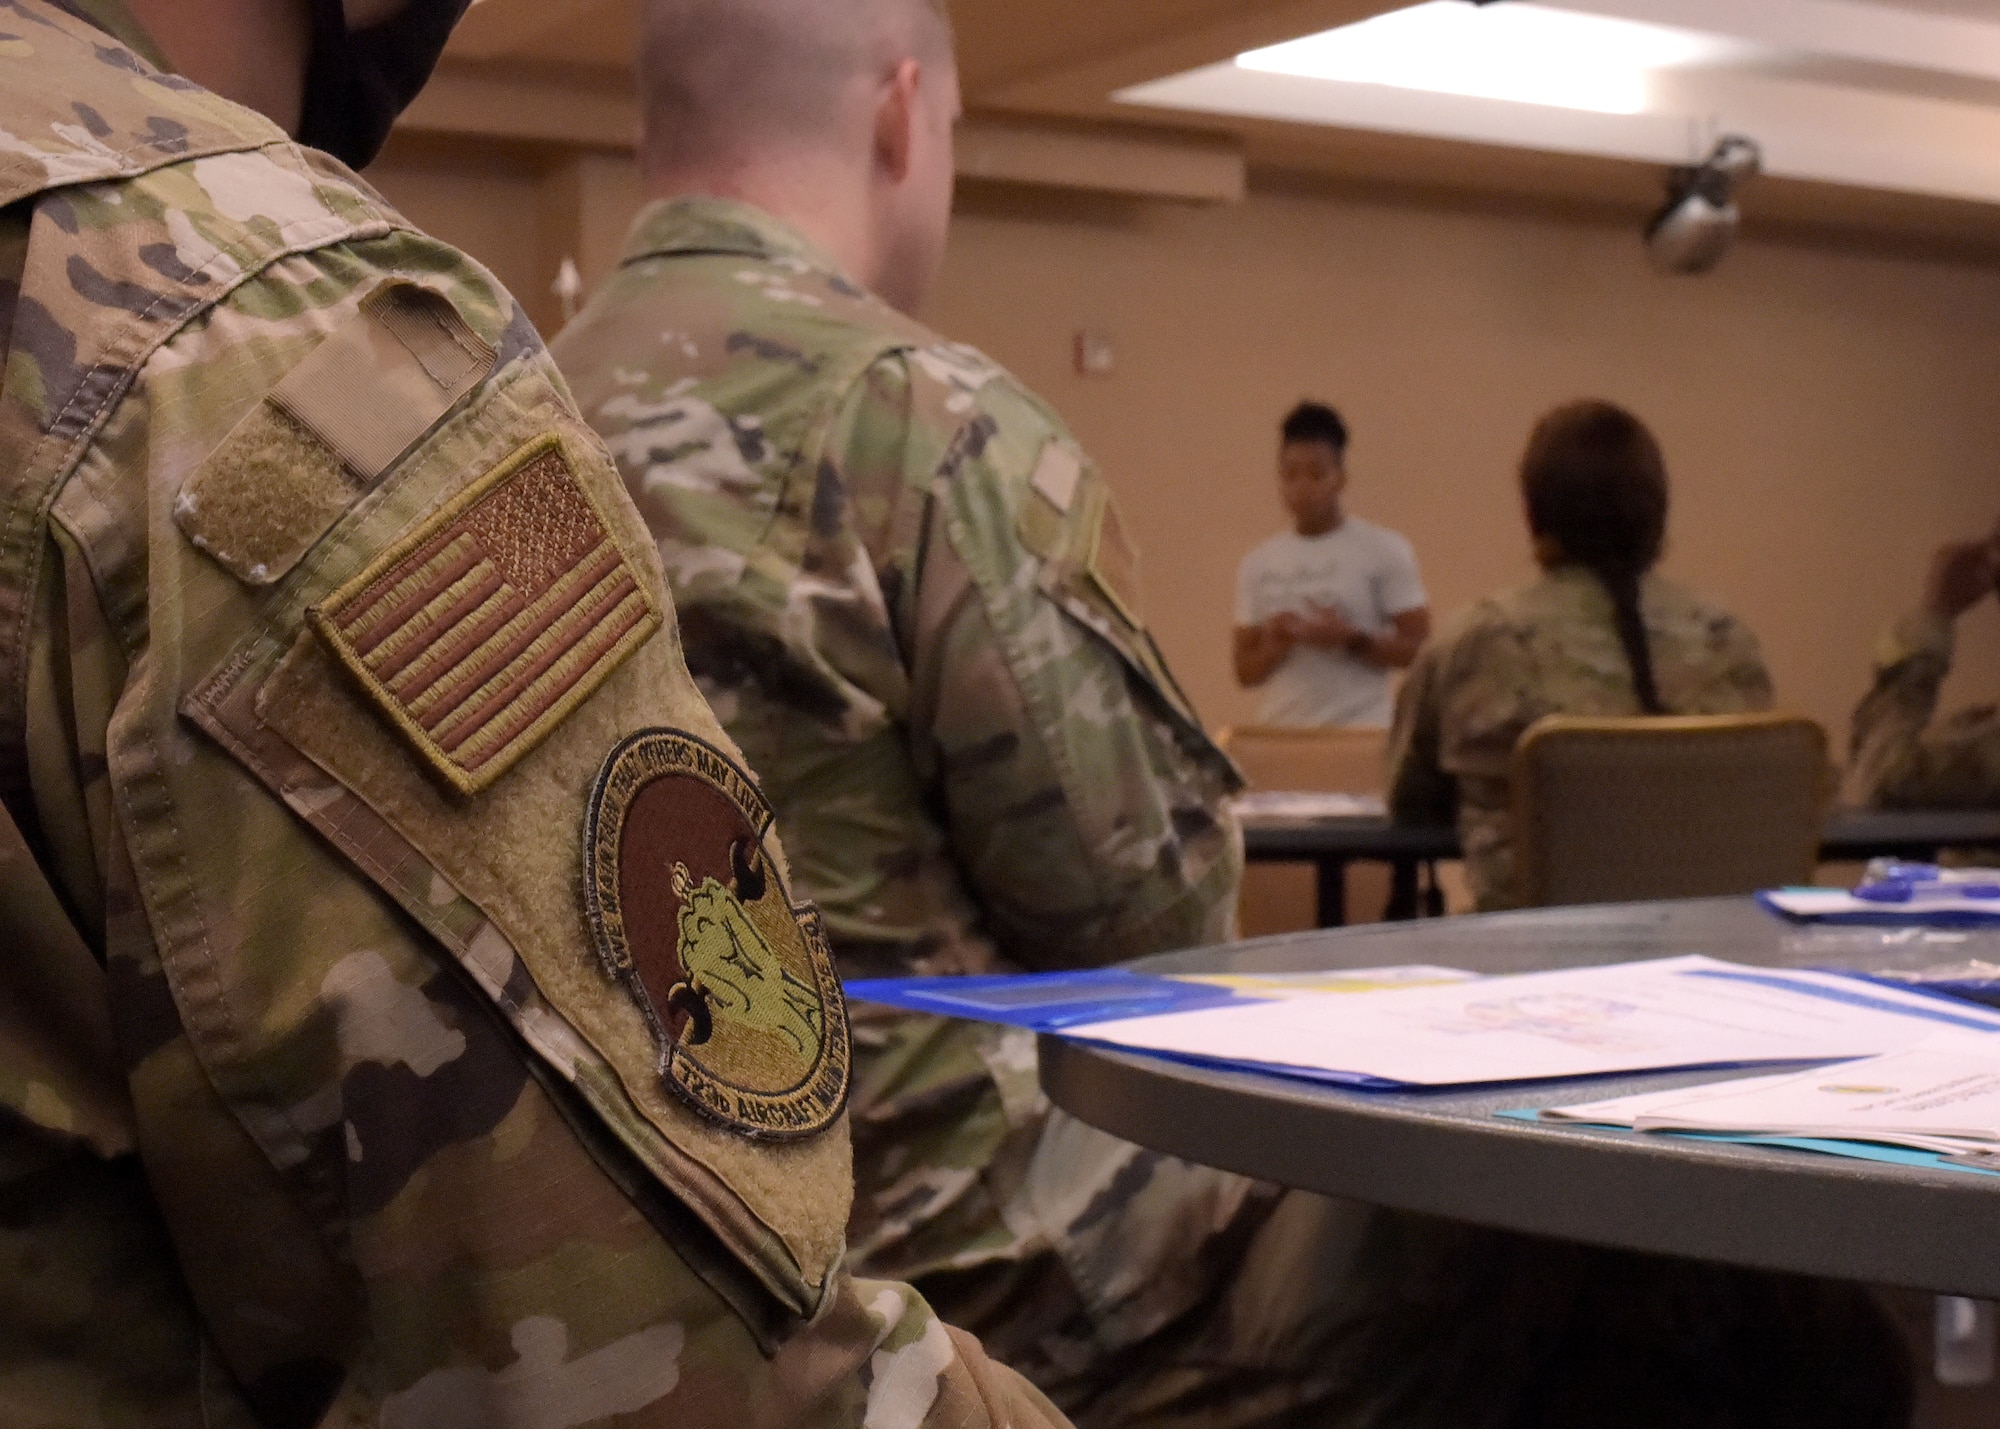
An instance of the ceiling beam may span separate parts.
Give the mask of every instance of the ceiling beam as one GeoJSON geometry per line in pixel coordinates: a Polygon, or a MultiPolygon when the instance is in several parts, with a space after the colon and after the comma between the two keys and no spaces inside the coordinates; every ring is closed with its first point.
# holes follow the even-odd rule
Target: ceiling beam
{"type": "MultiPolygon", "coordinates": [[[[961,124],[957,144],[961,176],[971,182],[1207,203],[1232,203],[1244,197],[1246,181],[1242,146],[1232,139],[1140,128],[1061,124],[1011,117],[973,114],[961,124]]],[[[398,124],[401,133],[541,144],[557,150],[634,151],[641,117],[627,77],[614,71],[550,75],[521,69],[448,60],[398,124]]]]}
{"type": "Polygon", "coordinates": [[[1352,23],[1398,8],[1404,0],[1260,0],[1218,7],[1199,22],[1132,35],[1119,45],[1091,50],[1066,49],[1061,61],[980,91],[980,100],[996,108],[1040,109],[1048,105],[1060,109],[1102,98],[1132,86],[1233,58],[1244,51],[1352,23]]]}
{"type": "Polygon", "coordinates": [[[1142,3],[1076,5],[1067,0],[992,0],[954,5],[962,73],[967,93],[975,100],[1073,68],[1092,59],[1104,59],[1236,16],[1284,7],[1290,0],[1146,0],[1142,3]]]}
{"type": "Polygon", "coordinates": [[[1232,139],[1132,130],[1093,130],[1014,118],[974,117],[961,126],[957,139],[958,170],[961,180],[1212,204],[1241,202],[1247,190],[1247,170],[1242,145],[1232,139]]]}

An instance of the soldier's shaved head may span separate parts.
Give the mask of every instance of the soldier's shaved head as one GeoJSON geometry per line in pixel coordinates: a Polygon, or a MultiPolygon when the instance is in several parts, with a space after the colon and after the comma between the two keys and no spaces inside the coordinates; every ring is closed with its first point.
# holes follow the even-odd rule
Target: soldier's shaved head
{"type": "Polygon", "coordinates": [[[941,0],[642,0],[645,32],[641,77],[648,169],[670,171],[742,163],[776,147],[816,146],[838,141],[837,128],[870,121],[858,108],[869,90],[907,57],[937,67],[951,63],[950,22],[941,0]]]}
{"type": "Polygon", "coordinates": [[[943,0],[643,0],[645,32],[641,79],[645,126],[641,160],[650,187],[659,198],[706,195],[746,202],[787,223],[832,256],[852,276],[907,312],[920,305],[941,262],[949,223],[953,181],[952,132],[960,107],[951,29],[943,0]]]}

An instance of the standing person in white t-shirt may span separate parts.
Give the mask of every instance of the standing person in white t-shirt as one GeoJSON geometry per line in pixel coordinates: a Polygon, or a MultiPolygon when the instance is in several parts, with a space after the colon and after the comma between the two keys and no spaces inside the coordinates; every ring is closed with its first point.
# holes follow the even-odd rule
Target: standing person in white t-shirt
{"type": "Polygon", "coordinates": [[[1254,548],[1240,566],[1234,652],[1237,677],[1245,687],[1263,690],[1260,723],[1285,726],[1389,726],[1392,714],[1390,673],[1410,666],[1431,630],[1430,610],[1413,549],[1404,536],[1345,513],[1347,427],[1337,411],[1309,401],[1296,408],[1283,422],[1279,468],[1282,497],[1296,528],[1254,548]]]}

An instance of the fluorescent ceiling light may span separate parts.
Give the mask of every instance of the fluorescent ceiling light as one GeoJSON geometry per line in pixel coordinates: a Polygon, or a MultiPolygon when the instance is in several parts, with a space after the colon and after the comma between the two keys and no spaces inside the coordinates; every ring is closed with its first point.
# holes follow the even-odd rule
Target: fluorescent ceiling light
{"type": "Polygon", "coordinates": [[[1716,58],[1731,47],[1718,37],[1636,21],[1549,8],[1515,1],[1481,6],[1462,0],[1432,0],[1369,20],[1241,55],[1236,64],[1255,71],[1616,114],[1639,114],[1649,109],[1653,73],[1716,58]]]}

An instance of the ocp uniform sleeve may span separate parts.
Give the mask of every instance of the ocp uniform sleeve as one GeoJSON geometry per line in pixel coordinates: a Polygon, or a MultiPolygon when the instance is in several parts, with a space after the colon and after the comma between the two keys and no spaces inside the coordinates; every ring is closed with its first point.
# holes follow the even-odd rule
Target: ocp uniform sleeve
{"type": "MultiPolygon", "coordinates": [[[[837,1097],[829,1093],[810,1138],[762,1142],[669,1096],[634,993],[590,949],[602,935],[583,903],[594,819],[602,780],[637,737],[666,737],[726,776],[732,751],[682,667],[656,557],[621,485],[511,301],[448,251],[402,231],[299,255],[245,282],[136,371],[54,503],[39,646],[49,654],[30,720],[36,808],[89,830],[56,837],[71,899],[100,898],[102,955],[146,1186],[172,1240],[198,1315],[210,1408],[235,1395],[273,1423],[341,1416],[390,1429],[522,1421],[805,1426],[854,1423],[891,1398],[905,1424],[978,1423],[990,1398],[1014,1396],[1018,1423],[1061,1424],[1002,1372],[966,1352],[907,1288],[857,1285],[839,1266],[849,1168],[837,1097]],[[369,302],[385,291],[423,316],[410,329],[369,302]],[[425,345],[456,322],[471,344],[425,345]],[[314,363],[358,347],[381,361],[314,363]],[[409,406],[428,381],[435,409],[409,406]]],[[[737,855],[782,892],[782,852],[754,841],[737,855]]]]}
{"type": "Polygon", "coordinates": [[[1435,641],[1420,653],[1400,688],[1388,748],[1388,802],[1393,817],[1400,822],[1419,824],[1448,824],[1456,813],[1457,787],[1455,779],[1442,766],[1442,721],[1444,697],[1444,665],[1450,646],[1435,641]]]}
{"type": "Polygon", "coordinates": [[[1752,628],[1732,615],[1712,616],[1711,641],[1714,651],[1712,681],[1694,693],[1694,713],[1730,713],[1771,709],[1775,701],[1774,685],[1760,642],[1752,628]]]}
{"type": "Polygon", "coordinates": [[[949,829],[953,852],[1003,953],[1031,968],[1096,964],[1230,937],[1242,860],[1240,831],[1226,800],[1241,784],[1233,767],[1209,739],[1145,627],[1137,559],[1106,481],[1051,414],[1003,373],[967,350],[891,355],[859,386],[839,418],[831,448],[849,453],[856,509],[874,562],[891,574],[892,619],[909,674],[907,724],[912,760],[949,829]]]}
{"type": "Polygon", "coordinates": [[[1990,707],[1963,711],[1934,726],[1940,689],[1951,668],[1954,632],[1950,624],[1921,612],[1905,619],[1884,635],[1877,652],[1875,681],[1853,716],[1846,793],[1852,803],[1886,807],[1955,807],[2000,805],[2000,712],[1990,707]]]}

